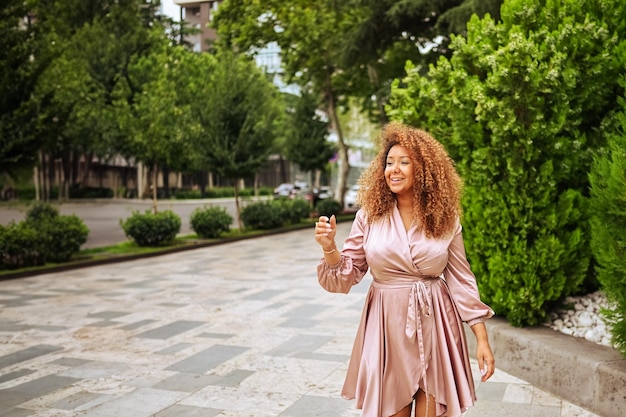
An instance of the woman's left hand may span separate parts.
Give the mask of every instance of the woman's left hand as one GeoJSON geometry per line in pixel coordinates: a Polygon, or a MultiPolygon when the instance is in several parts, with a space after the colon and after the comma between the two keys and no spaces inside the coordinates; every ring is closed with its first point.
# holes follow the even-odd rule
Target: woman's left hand
{"type": "Polygon", "coordinates": [[[495,359],[491,348],[488,341],[477,341],[477,348],[476,355],[481,376],[481,381],[485,382],[494,374],[495,370],[495,359]]]}

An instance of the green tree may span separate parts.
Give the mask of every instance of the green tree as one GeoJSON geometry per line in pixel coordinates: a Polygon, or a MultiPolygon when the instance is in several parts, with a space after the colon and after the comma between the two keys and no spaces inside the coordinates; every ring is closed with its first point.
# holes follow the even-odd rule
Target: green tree
{"type": "MultiPolygon", "coordinates": [[[[122,138],[113,104],[115,100],[119,100],[120,84],[128,79],[128,67],[133,60],[150,50],[155,43],[155,38],[167,38],[157,12],[159,3],[136,0],[119,1],[103,0],[88,3],[70,0],[70,3],[57,1],[46,2],[38,1],[33,2],[33,12],[36,17],[34,27],[36,43],[35,62],[43,62],[30,103],[33,115],[30,125],[44,152],[48,157],[43,159],[61,158],[64,176],[63,196],[67,197],[69,185],[77,183],[77,160],[84,154],[84,161],[90,162],[94,155],[105,161],[116,151],[115,146],[122,138]]],[[[138,88],[126,90],[129,99],[138,88]]]]}
{"type": "Polygon", "coordinates": [[[130,140],[128,150],[136,159],[150,168],[154,214],[158,211],[157,197],[158,177],[159,170],[165,167],[182,170],[189,165],[193,154],[192,143],[188,130],[188,123],[190,119],[190,105],[177,93],[186,87],[188,81],[183,63],[195,54],[181,46],[170,47],[167,42],[162,41],[160,50],[139,59],[130,69],[131,84],[143,86],[141,93],[136,95],[131,105],[124,101],[119,101],[117,113],[130,140]],[[126,110],[126,116],[122,118],[120,114],[126,110]]]}
{"type": "MultiPolygon", "coordinates": [[[[202,196],[205,196],[208,173],[214,171],[212,161],[205,156],[211,155],[213,151],[206,141],[206,127],[210,122],[210,115],[207,111],[214,99],[215,89],[212,79],[217,66],[217,59],[213,54],[188,52],[176,60],[180,66],[178,84],[176,92],[180,103],[185,103],[188,109],[188,119],[181,124],[188,141],[192,144],[192,148],[183,170],[196,175],[200,180],[200,188],[202,196]]],[[[179,118],[179,122],[183,119],[179,118]]]]}
{"type": "Polygon", "coordinates": [[[512,0],[502,6],[502,23],[498,24],[489,17],[472,19],[468,25],[467,38],[454,36],[451,46],[453,53],[451,59],[441,58],[425,78],[411,68],[404,88],[397,82],[389,112],[392,117],[426,128],[444,143],[457,163],[466,185],[464,204],[467,245],[472,266],[478,277],[482,296],[514,325],[533,325],[541,322],[554,303],[579,289],[590,271],[590,258],[587,195],[591,151],[603,145],[603,140],[597,129],[605,116],[615,109],[616,79],[624,64],[623,22],[615,17],[626,13],[623,2],[567,1],[544,1],[512,0]]]}
{"type": "Polygon", "coordinates": [[[294,82],[303,87],[310,88],[312,92],[319,96],[330,121],[331,128],[337,135],[338,156],[341,161],[337,189],[337,195],[342,202],[349,171],[348,151],[339,117],[339,101],[345,94],[345,84],[340,65],[341,31],[347,20],[357,18],[346,4],[332,0],[312,2],[304,0],[233,1],[226,0],[220,8],[214,21],[222,44],[227,48],[252,53],[274,41],[281,48],[281,57],[287,83],[294,82]]]}
{"type": "Polygon", "coordinates": [[[449,55],[448,46],[451,34],[464,34],[470,17],[475,14],[481,17],[488,13],[498,21],[500,6],[503,0],[456,0],[441,2],[426,0],[352,0],[348,2],[351,11],[357,18],[348,20],[342,31],[341,59],[350,88],[350,95],[358,99],[361,106],[369,115],[381,125],[387,122],[387,118],[384,107],[389,98],[392,81],[406,76],[405,63],[409,59],[425,74],[429,65],[435,62],[440,55],[449,55]]]}
{"type": "Polygon", "coordinates": [[[328,163],[334,152],[333,146],[327,141],[328,131],[328,122],[322,120],[321,116],[318,112],[318,103],[316,96],[306,91],[302,91],[300,96],[295,98],[293,107],[289,109],[290,122],[287,136],[285,153],[287,157],[298,165],[302,171],[311,173],[316,170],[322,170],[328,163]]]}
{"type": "Polygon", "coordinates": [[[203,161],[217,174],[234,181],[238,226],[242,229],[238,189],[238,179],[253,177],[266,162],[277,133],[276,127],[282,113],[277,88],[251,59],[228,51],[221,51],[216,55],[217,65],[209,78],[213,93],[206,102],[202,124],[204,131],[194,147],[200,154],[203,161]]]}
{"type": "Polygon", "coordinates": [[[34,165],[39,144],[30,132],[31,128],[26,111],[25,105],[34,87],[34,80],[36,76],[36,64],[32,59],[35,48],[32,40],[33,32],[28,12],[32,2],[3,1],[0,5],[0,36],[2,40],[2,48],[0,48],[0,174],[7,174],[12,176],[34,165]]]}
{"type": "MultiPolygon", "coordinates": [[[[597,154],[590,175],[592,217],[591,226],[591,242],[597,265],[597,276],[602,288],[613,306],[605,312],[611,327],[613,341],[626,357],[626,97],[620,97],[622,111],[617,114],[611,123],[607,123],[604,130],[607,135],[607,147],[597,154]]],[[[626,76],[622,80],[622,85],[626,87],[626,76]]]]}

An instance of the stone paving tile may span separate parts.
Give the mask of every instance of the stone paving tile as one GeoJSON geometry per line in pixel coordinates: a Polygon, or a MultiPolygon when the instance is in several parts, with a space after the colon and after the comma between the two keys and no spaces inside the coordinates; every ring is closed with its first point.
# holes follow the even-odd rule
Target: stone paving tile
{"type": "MultiPolygon", "coordinates": [[[[367,278],[348,294],[328,294],[318,286],[315,269],[321,254],[309,230],[253,239],[159,257],[0,282],[0,417],[73,417],[77,416],[138,417],[202,416],[207,417],[358,417],[353,402],[339,398],[368,282],[367,278]]],[[[538,416],[545,417],[598,417],[499,370],[488,383],[477,382],[478,403],[466,413],[466,417],[538,416]]],[[[338,242],[348,233],[349,224],[340,224],[338,242]]],[[[480,374],[472,361],[474,375],[480,374]]]]}

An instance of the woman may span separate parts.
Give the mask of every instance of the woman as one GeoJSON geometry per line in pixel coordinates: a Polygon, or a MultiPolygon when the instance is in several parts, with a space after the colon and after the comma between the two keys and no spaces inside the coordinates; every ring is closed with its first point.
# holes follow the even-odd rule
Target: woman
{"type": "Polygon", "coordinates": [[[475,392],[462,322],[468,323],[477,339],[477,360],[484,382],[494,374],[495,362],[484,321],[495,314],[488,306],[481,302],[475,279],[466,258],[460,223],[461,180],[451,160],[442,145],[425,132],[399,123],[392,123],[383,131],[381,151],[360,180],[359,202],[361,206],[341,251],[335,246],[336,218],[321,216],[315,227],[315,239],[325,253],[317,268],[320,285],[328,291],[347,293],[370,270],[373,280],[368,293],[356,337],[342,394],[345,399],[355,399],[363,417],[410,417],[414,401],[416,417],[459,416],[475,402],[475,392]]]}

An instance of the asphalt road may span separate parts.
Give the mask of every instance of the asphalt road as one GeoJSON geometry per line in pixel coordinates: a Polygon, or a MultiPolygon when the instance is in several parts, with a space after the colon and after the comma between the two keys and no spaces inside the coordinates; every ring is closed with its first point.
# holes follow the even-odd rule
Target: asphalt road
{"type": "MultiPolygon", "coordinates": [[[[152,200],[117,199],[115,200],[102,200],[76,201],[61,203],[52,203],[59,208],[60,213],[66,215],[74,214],[81,218],[90,231],[87,242],[81,248],[86,249],[114,245],[128,240],[120,225],[120,220],[128,218],[135,211],[143,212],[152,208],[152,200]]],[[[235,202],[233,198],[224,199],[186,200],[162,200],[158,202],[157,211],[171,210],[181,217],[181,233],[192,233],[190,225],[190,217],[195,208],[209,206],[222,206],[234,219],[233,226],[237,226],[235,202]]],[[[13,221],[20,221],[24,219],[28,206],[10,203],[0,205],[0,224],[5,225],[13,221]]],[[[247,202],[239,200],[241,205],[247,202]]]]}

